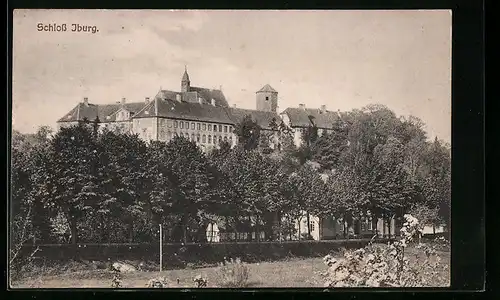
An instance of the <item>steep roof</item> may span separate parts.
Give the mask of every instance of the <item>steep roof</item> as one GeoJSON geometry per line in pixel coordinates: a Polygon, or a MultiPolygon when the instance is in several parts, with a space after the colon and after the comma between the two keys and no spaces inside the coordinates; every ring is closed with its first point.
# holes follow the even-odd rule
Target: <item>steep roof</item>
{"type": "Polygon", "coordinates": [[[133,103],[125,103],[122,107],[121,103],[97,105],[95,104],[88,104],[80,103],[67,114],[56,122],[68,122],[83,121],[85,118],[91,121],[95,120],[97,116],[100,122],[112,122],[116,120],[116,116],[115,113],[119,111],[123,107],[127,110],[133,113],[139,112],[147,104],[144,102],[137,102],[133,103]]]}
{"type": "Polygon", "coordinates": [[[189,92],[185,93],[182,93],[169,90],[161,90],[156,97],[162,98],[163,99],[176,100],[176,95],[181,94],[183,100],[189,102],[194,102],[198,103],[198,97],[202,97],[205,103],[210,104],[212,99],[214,99],[216,106],[224,107],[228,107],[228,103],[224,95],[221,90],[203,88],[199,87],[190,87],[189,92]]]}
{"type": "Polygon", "coordinates": [[[246,117],[244,116],[250,115],[252,118],[261,128],[269,130],[270,128],[270,124],[273,117],[278,125],[281,120],[278,114],[274,112],[261,111],[255,110],[236,108],[229,108],[232,119],[235,124],[240,122],[246,117]]]}
{"type": "Polygon", "coordinates": [[[215,101],[216,106],[227,107],[229,106],[227,101],[222,91],[217,89],[210,89],[199,87],[190,87],[189,91],[194,92],[198,92],[198,93],[202,98],[206,100],[207,103],[211,103],[211,99],[214,99],[215,101]]]}
{"type": "Polygon", "coordinates": [[[178,101],[170,99],[163,99],[156,97],[153,101],[140,112],[133,117],[136,118],[159,117],[190,120],[221,123],[228,124],[234,124],[228,113],[227,108],[223,107],[213,106],[210,104],[203,104],[192,102],[178,101]]]}
{"type": "Polygon", "coordinates": [[[320,109],[302,108],[288,108],[283,111],[283,114],[287,114],[290,120],[292,126],[305,127],[315,124],[319,128],[331,128],[336,119],[339,118],[337,112],[327,111],[321,111],[320,109]]]}
{"type": "Polygon", "coordinates": [[[265,85],[265,86],[260,89],[257,93],[262,92],[268,92],[277,93],[277,91],[268,84],[265,85]]]}

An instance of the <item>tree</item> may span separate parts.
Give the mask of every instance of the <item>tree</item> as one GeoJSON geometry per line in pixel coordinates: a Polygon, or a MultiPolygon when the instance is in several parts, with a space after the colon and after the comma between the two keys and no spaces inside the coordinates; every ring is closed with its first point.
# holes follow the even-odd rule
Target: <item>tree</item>
{"type": "Polygon", "coordinates": [[[348,147],[348,125],[343,119],[337,118],[332,126],[332,133],[328,134],[324,134],[315,141],[311,146],[311,159],[321,164],[322,170],[331,170],[338,167],[340,163],[340,158],[342,154],[348,147]]]}
{"type": "Polygon", "coordinates": [[[322,204],[325,202],[321,199],[325,196],[326,188],[324,182],[317,171],[307,164],[301,167],[291,178],[292,184],[296,187],[293,194],[295,199],[295,203],[300,210],[305,210],[308,227],[308,234],[310,237],[310,214],[312,213],[318,215],[323,213],[322,204]]]}
{"type": "Polygon", "coordinates": [[[106,130],[99,136],[100,156],[99,172],[100,178],[99,183],[102,194],[102,201],[99,205],[98,212],[102,214],[101,223],[107,229],[101,228],[107,231],[121,232],[114,237],[121,241],[125,241],[132,242],[134,235],[134,221],[142,218],[144,214],[143,208],[147,196],[143,188],[148,186],[149,177],[146,173],[146,144],[135,135],[127,133],[118,133],[106,130]]]}
{"type": "Polygon", "coordinates": [[[431,208],[435,207],[439,207],[439,215],[442,221],[448,226],[450,225],[451,195],[451,158],[450,151],[443,142],[435,138],[434,142],[430,145],[425,152],[423,160],[421,185],[425,203],[431,208]]]}
{"type": "Polygon", "coordinates": [[[209,164],[207,159],[198,146],[193,142],[183,138],[176,137],[166,145],[166,149],[167,156],[165,165],[169,171],[167,175],[173,188],[172,195],[172,212],[180,217],[180,227],[182,230],[182,239],[185,243],[188,239],[188,231],[199,230],[206,221],[207,217],[212,214],[212,208],[217,196],[214,191],[217,186],[217,178],[214,173],[215,170],[209,164]]]}
{"type": "Polygon", "coordinates": [[[238,137],[238,142],[239,146],[246,150],[252,150],[257,148],[259,144],[261,127],[252,119],[251,115],[246,115],[240,123],[236,124],[234,132],[238,137]]]}
{"type": "Polygon", "coordinates": [[[78,240],[78,226],[87,211],[91,210],[99,201],[97,173],[99,163],[96,139],[93,135],[92,130],[83,124],[78,125],[66,128],[62,128],[51,141],[51,160],[49,167],[46,171],[46,182],[45,186],[49,186],[53,197],[50,198],[52,205],[60,209],[66,216],[71,229],[72,244],[76,244],[78,240]]]}

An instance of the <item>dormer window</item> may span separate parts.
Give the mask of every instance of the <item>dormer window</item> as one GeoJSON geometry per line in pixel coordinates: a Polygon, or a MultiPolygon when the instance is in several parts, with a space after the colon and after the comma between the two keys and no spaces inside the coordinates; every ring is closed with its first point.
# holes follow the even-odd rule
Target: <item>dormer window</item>
{"type": "Polygon", "coordinates": [[[112,118],[108,115],[109,116],[106,116],[107,121],[108,120],[112,118]]]}
{"type": "Polygon", "coordinates": [[[268,101],[269,99],[268,95],[267,97],[266,95],[265,100],[268,101]]]}

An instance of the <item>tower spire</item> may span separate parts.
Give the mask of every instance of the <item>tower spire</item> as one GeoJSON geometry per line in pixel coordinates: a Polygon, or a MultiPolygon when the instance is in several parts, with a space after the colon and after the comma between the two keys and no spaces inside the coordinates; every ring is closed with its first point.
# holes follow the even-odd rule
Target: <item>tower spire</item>
{"type": "Polygon", "coordinates": [[[185,71],[182,78],[181,83],[181,92],[189,92],[190,88],[190,81],[189,76],[187,72],[187,65],[185,65],[185,71]]]}

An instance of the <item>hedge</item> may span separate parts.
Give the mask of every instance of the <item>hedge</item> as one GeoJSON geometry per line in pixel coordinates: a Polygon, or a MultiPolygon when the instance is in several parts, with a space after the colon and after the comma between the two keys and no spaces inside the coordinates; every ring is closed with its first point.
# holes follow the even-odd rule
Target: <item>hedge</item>
{"type": "MultiPolygon", "coordinates": [[[[267,242],[242,242],[202,244],[193,243],[187,244],[163,244],[163,261],[166,266],[184,266],[188,264],[198,264],[203,263],[210,264],[220,262],[225,258],[240,258],[246,262],[252,262],[281,259],[288,257],[313,257],[322,256],[339,250],[343,248],[349,249],[363,247],[368,244],[369,239],[353,239],[347,240],[267,242]]],[[[38,245],[39,250],[36,254],[37,257],[52,260],[71,260],[110,261],[122,260],[135,261],[159,261],[159,243],[154,244],[80,244],[76,246],[70,244],[38,245]]],[[[37,246],[26,245],[23,252],[28,253],[37,246]]],[[[380,239],[380,243],[388,241],[380,239]]]]}

